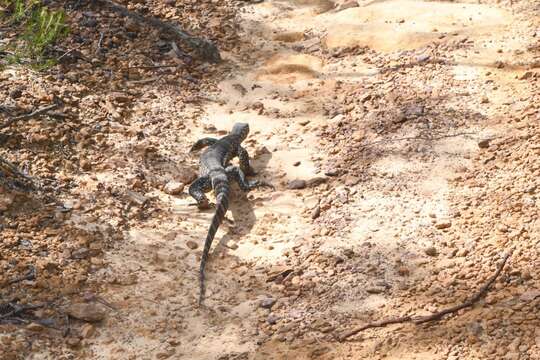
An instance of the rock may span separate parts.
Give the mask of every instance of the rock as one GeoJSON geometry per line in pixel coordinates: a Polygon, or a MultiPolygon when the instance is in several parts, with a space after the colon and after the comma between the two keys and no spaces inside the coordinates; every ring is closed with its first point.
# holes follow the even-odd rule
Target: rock
{"type": "Polygon", "coordinates": [[[156,354],[156,359],[167,359],[171,357],[171,356],[175,354],[175,349],[171,349],[167,351],[163,351],[156,354]]]}
{"type": "Polygon", "coordinates": [[[289,189],[303,189],[305,188],[307,184],[305,180],[301,180],[295,179],[297,180],[292,180],[288,182],[287,187],[289,189]]]}
{"type": "Polygon", "coordinates": [[[194,250],[198,248],[198,244],[195,242],[191,240],[190,240],[186,242],[186,245],[189,249],[194,250]]]}
{"type": "Polygon", "coordinates": [[[489,103],[489,99],[488,98],[484,96],[483,98],[482,96],[481,102],[482,104],[489,103]]]}
{"type": "Polygon", "coordinates": [[[445,229],[451,227],[451,222],[449,221],[440,221],[436,223],[435,226],[438,229],[445,229]]]}
{"type": "Polygon", "coordinates": [[[308,179],[306,183],[308,187],[314,187],[324,183],[327,181],[327,178],[323,177],[313,177],[315,178],[308,179]]]}
{"type": "Polygon", "coordinates": [[[424,62],[430,59],[430,56],[426,54],[421,54],[423,55],[420,55],[416,57],[416,61],[419,63],[424,62]]]}
{"type": "Polygon", "coordinates": [[[534,73],[530,71],[526,71],[526,72],[519,76],[518,79],[521,80],[525,80],[530,78],[533,77],[534,73]]]}
{"type": "Polygon", "coordinates": [[[297,161],[293,163],[293,167],[294,165],[295,167],[300,165],[302,163],[299,161],[297,161]]]}
{"type": "Polygon", "coordinates": [[[406,118],[415,118],[420,116],[424,114],[424,106],[422,105],[416,104],[412,104],[405,107],[404,112],[406,118]]]}
{"type": "Polygon", "coordinates": [[[309,356],[313,359],[316,358],[320,357],[331,351],[331,349],[327,346],[320,345],[310,350],[309,356]]]}
{"type": "Polygon", "coordinates": [[[503,359],[506,360],[519,360],[520,358],[520,353],[518,352],[510,352],[506,353],[503,359]]]}
{"type": "Polygon", "coordinates": [[[74,318],[85,321],[92,322],[97,322],[103,320],[105,316],[105,313],[101,307],[95,304],[89,303],[77,303],[69,306],[67,310],[68,315],[72,316],[74,318]]]}
{"type": "Polygon", "coordinates": [[[427,254],[425,255],[431,256],[433,257],[438,255],[438,251],[437,250],[434,246],[431,246],[427,248],[423,251],[427,254]]]}
{"type": "Polygon", "coordinates": [[[403,266],[400,266],[397,271],[400,276],[406,276],[410,275],[410,271],[407,267],[403,266]]]}
{"type": "Polygon", "coordinates": [[[276,324],[279,319],[279,317],[277,315],[273,314],[269,314],[267,318],[267,323],[271,325],[272,325],[276,324]]]}
{"type": "Polygon", "coordinates": [[[196,171],[189,167],[184,167],[180,169],[180,173],[176,176],[181,183],[185,184],[189,184],[197,178],[197,174],[196,171]]]}
{"type": "Polygon", "coordinates": [[[90,253],[89,249],[85,247],[82,247],[78,249],[73,251],[71,254],[71,258],[76,259],[83,259],[87,258],[90,254],[90,253]]]}
{"type": "Polygon", "coordinates": [[[84,338],[88,338],[92,336],[95,332],[95,327],[91,324],[84,324],[81,329],[81,336],[84,338]]]}
{"type": "Polygon", "coordinates": [[[486,138],[481,140],[477,143],[478,147],[484,149],[484,148],[488,148],[490,144],[491,138],[486,138]]]}
{"type": "Polygon", "coordinates": [[[327,176],[331,176],[334,177],[339,175],[339,169],[333,168],[326,170],[324,174],[327,176]]]}
{"type": "Polygon", "coordinates": [[[128,103],[131,101],[131,97],[121,92],[113,92],[108,95],[109,99],[118,103],[128,103]]]}
{"type": "Polygon", "coordinates": [[[75,348],[79,346],[81,341],[79,338],[75,337],[69,337],[66,341],[66,342],[71,348],[75,348]]]}
{"type": "Polygon", "coordinates": [[[139,32],[141,28],[139,23],[136,21],[131,19],[127,19],[125,23],[125,28],[130,32],[139,32]]]}
{"type": "Polygon", "coordinates": [[[353,186],[359,183],[361,179],[359,178],[361,177],[351,175],[347,175],[344,181],[345,185],[349,186],[353,186]]]}
{"type": "Polygon", "coordinates": [[[2,193],[2,189],[0,187],[0,211],[5,211],[9,209],[9,208],[13,203],[15,199],[15,195],[13,194],[6,193],[2,193]]]}
{"type": "Polygon", "coordinates": [[[260,307],[268,309],[272,308],[272,306],[276,303],[276,299],[268,297],[269,298],[262,299],[259,304],[260,307]]]}
{"type": "Polygon", "coordinates": [[[134,191],[128,190],[125,191],[125,195],[129,200],[129,201],[140,206],[144,205],[148,200],[148,198],[142,194],[139,193],[134,191]]]}
{"type": "Polygon", "coordinates": [[[91,170],[92,166],[91,162],[86,159],[81,159],[80,164],[81,169],[85,171],[87,171],[91,170]]]}
{"type": "Polygon", "coordinates": [[[21,97],[22,95],[22,89],[20,88],[15,88],[9,92],[9,96],[13,99],[17,99],[21,97]]]}
{"type": "Polygon", "coordinates": [[[32,322],[26,326],[26,330],[27,329],[34,332],[40,332],[45,328],[42,325],[34,322],[32,322]]]}
{"type": "Polygon", "coordinates": [[[311,213],[311,218],[313,219],[317,219],[320,215],[321,209],[320,211],[320,206],[317,205],[315,208],[314,207],[311,213]]]}
{"type": "Polygon", "coordinates": [[[351,8],[359,7],[359,5],[357,1],[355,0],[348,0],[350,1],[346,1],[337,7],[337,9],[336,9],[338,12],[341,11],[351,8]]]}
{"type": "Polygon", "coordinates": [[[263,114],[265,107],[263,103],[259,101],[255,102],[251,105],[251,107],[252,109],[258,112],[259,115],[263,114]]]}
{"type": "Polygon", "coordinates": [[[178,195],[182,193],[185,185],[183,183],[174,181],[169,181],[164,187],[164,191],[166,194],[173,195],[178,195]]]}
{"type": "Polygon", "coordinates": [[[372,294],[378,294],[384,292],[385,289],[382,287],[369,287],[365,290],[369,293],[372,294]]]}

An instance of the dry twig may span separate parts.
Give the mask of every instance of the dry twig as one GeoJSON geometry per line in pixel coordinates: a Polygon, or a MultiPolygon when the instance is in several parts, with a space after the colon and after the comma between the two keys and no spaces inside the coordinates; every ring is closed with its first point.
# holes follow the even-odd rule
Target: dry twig
{"type": "Polygon", "coordinates": [[[3,129],[8,127],[14,124],[15,122],[27,120],[34,117],[47,113],[49,111],[54,109],[58,107],[58,105],[56,104],[53,104],[46,106],[36,110],[30,113],[11,118],[3,124],[0,125],[0,129],[3,129]]]}
{"type": "Polygon", "coordinates": [[[35,189],[35,183],[32,178],[20,172],[15,165],[12,164],[8,161],[0,157],[0,185],[4,185],[11,189],[14,189],[22,191],[27,191],[35,189]]]}
{"type": "Polygon", "coordinates": [[[437,321],[441,319],[446,315],[455,313],[461,310],[472,306],[487,293],[489,289],[501,273],[511,254],[510,252],[505,254],[495,273],[474,295],[464,302],[455,306],[447,308],[427,316],[406,316],[369,323],[344,333],[338,336],[339,341],[343,341],[350,337],[370,328],[384,327],[388,325],[402,323],[413,323],[417,325],[432,321],[437,321]]]}

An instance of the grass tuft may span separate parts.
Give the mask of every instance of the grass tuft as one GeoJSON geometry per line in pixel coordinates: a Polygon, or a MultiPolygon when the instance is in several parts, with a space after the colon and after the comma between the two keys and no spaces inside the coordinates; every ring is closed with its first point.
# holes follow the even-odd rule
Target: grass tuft
{"type": "Polygon", "coordinates": [[[7,59],[11,63],[26,63],[37,69],[45,69],[55,64],[56,60],[48,56],[48,50],[60,39],[67,35],[68,31],[65,13],[63,10],[52,10],[45,6],[43,6],[39,0],[0,0],[1,18],[13,26],[20,26],[22,29],[22,34],[17,38],[15,42],[8,45],[9,49],[7,59]]]}

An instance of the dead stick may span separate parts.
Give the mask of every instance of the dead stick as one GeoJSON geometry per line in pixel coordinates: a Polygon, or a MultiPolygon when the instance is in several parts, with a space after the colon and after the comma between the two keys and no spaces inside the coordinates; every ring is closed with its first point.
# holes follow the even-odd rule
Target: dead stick
{"type": "Polygon", "coordinates": [[[510,252],[505,254],[495,273],[473,296],[463,303],[440,311],[427,316],[406,316],[369,323],[349,331],[338,337],[339,341],[343,341],[350,337],[370,328],[384,327],[388,325],[400,323],[408,323],[412,322],[416,325],[432,321],[438,321],[446,315],[454,313],[462,309],[470,307],[486,294],[489,289],[501,273],[511,254],[510,252]]]}
{"type": "MultiPolygon", "coordinates": [[[[34,182],[32,178],[20,172],[17,167],[8,161],[0,157],[0,173],[3,177],[10,176],[16,179],[13,183],[21,190],[27,189],[28,190],[36,188],[34,182]]],[[[2,177],[0,177],[0,183],[6,183],[6,181],[2,181],[2,177]]]]}
{"type": "Polygon", "coordinates": [[[16,122],[26,120],[43,114],[53,109],[57,108],[58,104],[52,104],[36,110],[28,114],[18,116],[10,119],[6,122],[4,124],[0,125],[0,129],[2,129],[6,128],[10,126],[16,122]]]}
{"type": "Polygon", "coordinates": [[[141,65],[139,66],[130,66],[126,68],[127,70],[128,71],[132,69],[139,69],[148,70],[162,68],[171,68],[180,66],[178,65],[151,65],[153,66],[145,65],[141,65]]]}
{"type": "Polygon", "coordinates": [[[6,319],[11,317],[16,316],[23,312],[30,310],[34,310],[39,308],[43,308],[46,304],[39,304],[35,305],[29,304],[26,304],[22,305],[12,305],[13,309],[12,311],[5,313],[7,314],[0,315],[0,319],[6,319]]]}
{"type": "Polygon", "coordinates": [[[470,307],[475,304],[478,300],[484,296],[495,281],[498,277],[502,271],[507,261],[510,256],[510,253],[506,253],[496,271],[494,275],[469,299],[463,303],[459,305],[444,309],[436,313],[426,316],[419,317],[412,320],[416,324],[421,324],[426,322],[438,320],[448,314],[454,313],[462,309],[470,307]]]}

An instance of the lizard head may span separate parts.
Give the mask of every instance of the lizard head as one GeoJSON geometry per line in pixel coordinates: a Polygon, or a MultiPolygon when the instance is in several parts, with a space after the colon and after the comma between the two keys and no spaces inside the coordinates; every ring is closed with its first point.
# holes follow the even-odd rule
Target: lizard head
{"type": "Polygon", "coordinates": [[[234,125],[231,133],[240,137],[241,141],[245,140],[249,132],[249,125],[246,123],[235,123],[234,125]]]}

